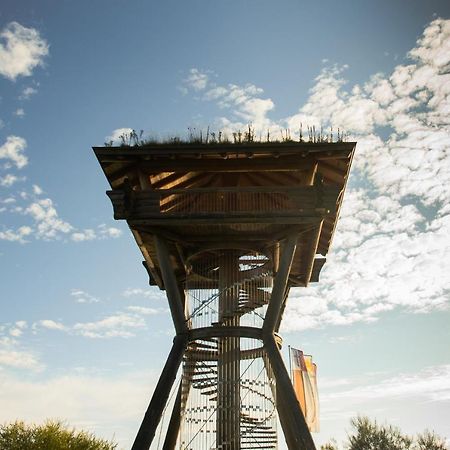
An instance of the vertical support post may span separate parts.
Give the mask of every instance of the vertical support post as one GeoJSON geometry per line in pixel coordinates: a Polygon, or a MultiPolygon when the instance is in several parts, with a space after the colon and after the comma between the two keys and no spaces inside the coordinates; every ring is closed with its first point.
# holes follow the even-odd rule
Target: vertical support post
{"type": "Polygon", "coordinates": [[[148,450],[153,440],[156,430],[161,418],[164,408],[166,404],[180,364],[187,345],[187,337],[184,335],[177,335],[174,339],[173,345],[166,362],[141,425],[132,447],[132,450],[148,450]]]}
{"type": "MultiPolygon", "coordinates": [[[[218,383],[217,410],[217,437],[216,442],[219,449],[226,450],[240,450],[240,337],[219,337],[218,344],[218,361],[217,365],[218,383]]],[[[239,278],[239,253],[233,250],[223,251],[220,258],[219,273],[219,321],[229,326],[239,326],[239,317],[234,312],[238,305],[238,291],[232,284],[239,278]]]]}
{"type": "Polygon", "coordinates": [[[179,432],[180,425],[181,419],[181,404],[182,384],[182,380],[181,380],[173,408],[172,413],[166,434],[166,437],[163,446],[162,450],[175,450],[175,448],[179,432]]]}
{"type": "Polygon", "coordinates": [[[177,334],[183,333],[187,331],[187,327],[184,309],[184,302],[181,296],[176,278],[171,264],[169,251],[165,240],[160,236],[156,235],[154,239],[161,272],[165,287],[174,326],[177,334]]]}

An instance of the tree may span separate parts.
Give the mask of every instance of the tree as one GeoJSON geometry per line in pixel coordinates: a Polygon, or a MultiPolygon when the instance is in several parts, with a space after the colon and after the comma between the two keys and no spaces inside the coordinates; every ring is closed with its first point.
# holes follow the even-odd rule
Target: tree
{"type": "Polygon", "coordinates": [[[78,431],[69,428],[59,421],[48,421],[42,425],[28,425],[20,421],[16,421],[15,423],[0,425],[0,450],[105,450],[115,450],[118,446],[113,442],[97,438],[92,434],[85,431],[78,431]]]}
{"type": "Polygon", "coordinates": [[[332,439],[331,441],[321,446],[321,450],[338,450],[338,446],[336,440],[332,439]]]}
{"type": "Polygon", "coordinates": [[[402,434],[399,429],[391,426],[379,426],[376,421],[372,422],[366,417],[357,417],[356,419],[352,419],[352,425],[356,432],[356,434],[349,436],[349,450],[407,450],[411,448],[413,440],[408,436],[402,434]]]}
{"type": "Polygon", "coordinates": [[[414,449],[421,450],[448,450],[447,446],[443,439],[438,436],[433,432],[429,432],[427,429],[423,434],[419,434],[417,438],[417,443],[414,449]]]}
{"type": "MultiPolygon", "coordinates": [[[[375,420],[371,421],[369,418],[360,416],[350,421],[354,431],[348,436],[348,440],[344,448],[347,450],[449,450],[444,440],[438,436],[433,432],[426,431],[422,434],[418,434],[415,438],[402,433],[398,428],[390,425],[379,425],[375,420]]],[[[321,450],[338,450],[338,444],[334,439],[326,444],[321,446],[321,450]]]]}

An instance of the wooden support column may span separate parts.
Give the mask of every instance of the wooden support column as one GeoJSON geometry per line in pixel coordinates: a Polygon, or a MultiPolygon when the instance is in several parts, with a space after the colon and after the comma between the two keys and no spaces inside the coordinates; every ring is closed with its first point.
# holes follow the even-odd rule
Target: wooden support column
{"type": "Polygon", "coordinates": [[[187,335],[177,335],[174,339],[173,345],[166,362],[141,425],[131,450],[148,450],[153,440],[156,430],[161,418],[164,408],[166,404],[180,364],[187,345],[187,335]]]}
{"type": "MultiPolygon", "coordinates": [[[[277,388],[276,383],[271,383],[270,388],[271,386],[272,395],[275,402],[278,414],[283,431],[284,436],[289,449],[295,448],[295,440],[291,431],[290,425],[287,416],[289,412],[288,408],[284,406],[277,392],[277,388]]],[[[269,380],[274,379],[274,374],[271,366],[269,360],[267,353],[265,352],[263,356],[263,360],[265,369],[269,380]]]]}
{"type": "Polygon", "coordinates": [[[289,450],[315,450],[315,446],[299,404],[290,378],[275,340],[274,332],[279,324],[288,289],[288,280],[296,247],[298,234],[294,233],[288,236],[283,245],[281,251],[278,271],[275,278],[272,293],[263,326],[263,336],[264,346],[276,383],[276,399],[280,420],[289,450]]]}
{"type": "Polygon", "coordinates": [[[181,407],[182,385],[182,380],[181,380],[173,408],[172,413],[166,434],[166,437],[163,446],[162,450],[175,450],[175,448],[179,432],[181,419],[181,407]]]}
{"type": "Polygon", "coordinates": [[[264,338],[264,344],[267,355],[274,374],[277,388],[276,390],[278,411],[283,410],[280,414],[280,419],[287,442],[289,450],[315,450],[316,448],[297,399],[292,383],[273,335],[266,335],[264,338]],[[290,430],[286,433],[285,428],[290,430]]]}
{"type": "Polygon", "coordinates": [[[281,252],[278,270],[275,278],[271,296],[263,325],[263,334],[267,334],[272,335],[278,322],[287,285],[293,259],[295,253],[298,235],[297,233],[288,236],[282,247],[281,252]]]}
{"type": "Polygon", "coordinates": [[[178,334],[187,332],[187,325],[184,310],[184,302],[181,296],[178,283],[177,281],[171,264],[169,251],[166,241],[161,236],[155,235],[155,243],[158,259],[166,293],[168,300],[172,318],[177,335],[178,334]]]}
{"type": "Polygon", "coordinates": [[[278,333],[281,323],[284,312],[286,307],[287,301],[289,294],[290,290],[290,286],[288,285],[285,292],[283,301],[281,307],[279,316],[277,322],[276,321],[275,332],[277,332],[278,333]]]}
{"type": "MultiPolygon", "coordinates": [[[[216,445],[222,450],[241,450],[240,439],[240,337],[225,336],[218,338],[217,390],[216,445]]],[[[237,289],[232,286],[239,276],[239,254],[232,250],[224,251],[220,257],[219,272],[219,320],[229,326],[239,327],[239,316],[232,316],[238,305],[239,294],[237,289]]]]}

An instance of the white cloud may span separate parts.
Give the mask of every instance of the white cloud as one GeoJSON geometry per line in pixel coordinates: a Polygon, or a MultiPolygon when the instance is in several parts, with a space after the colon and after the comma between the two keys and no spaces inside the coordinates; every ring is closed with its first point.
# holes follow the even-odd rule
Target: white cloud
{"type": "Polygon", "coordinates": [[[351,177],[332,247],[319,284],[304,290],[293,290],[282,326],[285,331],[320,327],[327,324],[338,325],[376,321],[383,313],[396,309],[419,313],[450,308],[450,278],[450,209],[447,202],[450,196],[450,66],[450,20],[436,19],[425,30],[414,49],[409,52],[410,63],[396,66],[391,74],[375,74],[363,85],[349,86],[344,77],[347,66],[335,66],[324,68],[317,78],[306,103],[294,114],[277,121],[271,120],[267,115],[275,107],[271,99],[264,98],[262,89],[250,84],[242,87],[234,84],[218,85],[204,76],[198,90],[186,82],[186,86],[202,92],[202,100],[215,102],[220,109],[227,110],[229,117],[220,116],[215,120],[227,132],[245,129],[245,123],[252,122],[258,134],[268,129],[277,133],[280,128],[290,128],[292,137],[298,138],[299,123],[334,128],[334,137],[338,127],[349,133],[352,140],[358,141],[351,177]]]}
{"type": "Polygon", "coordinates": [[[134,314],[123,313],[119,313],[107,317],[101,320],[94,322],[76,323],[73,327],[74,331],[85,337],[94,338],[131,337],[135,336],[135,330],[146,327],[144,319],[134,314]]]}
{"type": "Polygon", "coordinates": [[[0,186],[6,187],[10,187],[14,184],[19,181],[23,181],[25,179],[22,177],[18,177],[15,175],[11,174],[7,174],[3,177],[0,177],[0,186]]]}
{"type": "Polygon", "coordinates": [[[0,44],[0,74],[11,80],[15,80],[19,76],[30,76],[35,67],[43,64],[44,57],[48,55],[48,43],[42,38],[37,30],[33,28],[27,28],[16,22],[11,22],[0,32],[0,38],[5,42],[0,44]]]}
{"type": "Polygon", "coordinates": [[[260,88],[252,84],[248,84],[241,86],[234,84],[229,84],[224,86],[218,85],[210,80],[209,76],[206,72],[202,72],[194,68],[190,70],[189,75],[184,81],[186,92],[190,90],[199,91],[203,92],[203,100],[216,102],[220,108],[230,110],[232,118],[221,117],[216,120],[218,126],[226,133],[230,133],[235,130],[239,129],[243,129],[250,123],[257,129],[264,129],[271,126],[271,121],[267,118],[267,114],[274,108],[274,102],[270,99],[260,97],[265,92],[260,88]]]}
{"type": "Polygon", "coordinates": [[[18,108],[14,113],[15,116],[19,117],[23,117],[25,116],[25,112],[23,108],[18,108]]]}
{"type": "Polygon", "coordinates": [[[33,95],[34,95],[38,92],[37,89],[30,86],[28,86],[23,89],[21,94],[19,97],[19,99],[23,100],[27,100],[28,99],[33,95]]]}
{"type": "Polygon", "coordinates": [[[14,337],[16,338],[22,336],[22,335],[24,331],[27,327],[27,322],[25,321],[17,321],[14,326],[9,329],[9,334],[14,337]]]}
{"type": "Polygon", "coordinates": [[[97,303],[101,301],[97,298],[82,290],[78,289],[73,289],[70,295],[76,299],[74,300],[78,303],[97,303]]]}
{"type": "Polygon", "coordinates": [[[0,231],[0,240],[4,240],[12,242],[26,243],[27,242],[26,237],[31,235],[32,233],[32,228],[27,226],[22,226],[17,229],[18,230],[13,230],[9,229],[2,231],[0,231]]]}
{"type": "Polygon", "coordinates": [[[78,231],[71,234],[71,239],[76,242],[90,241],[96,239],[118,238],[122,235],[122,231],[120,229],[113,227],[108,227],[104,224],[101,224],[96,231],[92,229],[86,229],[82,231],[78,231]]]}
{"type": "Polygon", "coordinates": [[[42,367],[37,358],[31,353],[26,351],[14,350],[6,350],[0,349],[0,366],[5,366],[18,369],[28,369],[36,371],[41,369],[42,367]]]}
{"type": "MultiPolygon", "coordinates": [[[[100,224],[94,229],[89,228],[82,230],[76,228],[68,222],[60,218],[56,207],[51,199],[41,197],[44,192],[42,188],[35,183],[32,187],[32,192],[24,191],[20,192],[18,196],[19,200],[23,201],[22,205],[17,204],[17,198],[11,197],[4,200],[0,200],[1,204],[8,205],[13,203],[16,205],[9,208],[3,207],[2,212],[7,211],[22,217],[27,216],[31,218],[33,223],[21,226],[17,229],[6,229],[0,230],[0,240],[16,241],[22,243],[27,242],[24,238],[27,236],[37,239],[48,240],[60,240],[64,238],[68,238],[74,242],[82,242],[100,239],[118,238],[122,235],[122,231],[114,227],[109,227],[105,224],[100,224]]],[[[19,181],[25,180],[25,177],[18,177],[13,174],[8,174],[0,178],[0,184],[9,187],[19,181]]]]}
{"type": "Polygon", "coordinates": [[[191,68],[188,75],[184,81],[186,85],[190,88],[194,89],[196,91],[200,91],[204,90],[207,86],[209,81],[209,75],[205,72],[203,72],[196,68],[191,68]]]}
{"type": "Polygon", "coordinates": [[[28,164],[28,158],[24,155],[24,151],[27,145],[25,139],[17,136],[8,136],[6,141],[0,148],[0,159],[4,159],[15,164],[17,168],[21,169],[28,164]]]}
{"type": "Polygon", "coordinates": [[[349,92],[343,90],[342,70],[336,68],[325,70],[319,77],[308,101],[298,114],[285,121],[292,124],[301,117],[309,116],[324,124],[343,124],[358,142],[354,163],[353,177],[346,195],[331,252],[318,285],[309,287],[304,295],[301,289],[293,291],[283,325],[285,330],[316,328],[326,324],[343,325],[361,321],[371,322],[384,312],[399,308],[417,313],[449,308],[450,274],[450,212],[447,205],[450,194],[450,130],[448,116],[450,109],[450,76],[441,70],[450,63],[450,53],[440,51],[450,45],[450,22],[438,19],[429,26],[415,48],[409,54],[415,58],[413,64],[396,66],[391,76],[376,75],[363,87],[356,86],[349,92]],[[378,127],[387,125],[393,130],[385,141],[378,134],[378,127]],[[354,188],[363,179],[364,187],[354,188]]]}
{"type": "Polygon", "coordinates": [[[439,434],[445,436],[450,432],[447,415],[450,402],[450,365],[440,365],[420,369],[413,372],[397,374],[393,376],[388,373],[368,373],[358,377],[338,379],[324,379],[319,376],[318,383],[320,398],[321,433],[317,436],[321,444],[332,436],[340,440],[346,440],[345,430],[349,425],[349,420],[359,415],[367,416],[382,423],[388,423],[398,426],[406,433],[414,434],[428,428],[434,430],[439,434]],[[405,411],[413,411],[413,414],[405,414],[405,411]]]}
{"type": "Polygon", "coordinates": [[[18,327],[20,329],[26,329],[28,326],[26,321],[22,320],[18,321],[15,322],[16,327],[18,327]]]}
{"type": "Polygon", "coordinates": [[[321,395],[321,398],[324,403],[339,403],[341,399],[351,400],[352,402],[363,403],[369,400],[381,398],[392,399],[398,397],[403,397],[420,396],[429,401],[438,402],[450,401],[450,365],[443,365],[425,368],[415,373],[401,373],[390,378],[383,379],[379,375],[377,382],[360,385],[356,382],[352,388],[321,395]]]}
{"type": "Polygon", "coordinates": [[[16,339],[21,337],[23,331],[27,326],[26,321],[17,321],[14,325],[0,326],[0,369],[3,368],[24,369],[34,371],[40,371],[43,367],[35,354],[21,347],[20,342],[16,339]],[[8,332],[9,336],[1,336],[6,331],[8,332]]]}
{"type": "Polygon", "coordinates": [[[0,391],[0,423],[12,422],[18,418],[27,422],[41,423],[46,418],[63,418],[73,426],[93,432],[98,436],[118,442],[120,448],[130,448],[136,432],[136,427],[142,419],[142,415],[146,408],[157,379],[157,374],[152,372],[133,372],[113,377],[89,373],[79,374],[73,373],[61,376],[48,377],[44,380],[30,377],[15,377],[7,373],[0,372],[0,383],[2,387],[0,391]]]}
{"type": "Polygon", "coordinates": [[[55,321],[50,319],[43,319],[34,324],[34,326],[35,330],[38,326],[49,330],[64,331],[66,330],[66,327],[60,322],[55,321]]]}
{"type": "Polygon", "coordinates": [[[142,315],[155,315],[167,312],[168,310],[166,309],[137,306],[128,306],[127,309],[128,310],[134,313],[136,313],[142,315]]]}
{"type": "Polygon", "coordinates": [[[66,222],[60,219],[52,201],[49,197],[44,199],[39,199],[32,203],[26,208],[25,213],[30,215],[35,220],[37,233],[38,237],[48,240],[58,238],[62,234],[67,234],[73,230],[73,226],[66,222]]]}
{"type": "Polygon", "coordinates": [[[117,238],[121,236],[123,231],[115,227],[109,227],[105,224],[100,224],[98,227],[98,233],[101,239],[102,238],[117,238]]]}
{"type": "Polygon", "coordinates": [[[39,195],[43,194],[43,191],[41,187],[35,184],[31,187],[33,188],[33,192],[35,195],[39,195]]]}
{"type": "Polygon", "coordinates": [[[123,296],[128,298],[133,297],[149,298],[152,299],[165,300],[166,298],[165,293],[154,287],[149,289],[135,288],[127,288],[122,294],[123,296]]]}
{"type": "Polygon", "coordinates": [[[96,237],[95,231],[91,229],[85,229],[85,230],[72,233],[71,238],[73,241],[77,242],[90,241],[95,239],[96,237]]]}
{"type": "Polygon", "coordinates": [[[111,141],[115,144],[120,144],[121,140],[121,136],[125,136],[130,134],[133,130],[132,128],[128,128],[124,127],[125,128],[118,128],[112,131],[111,135],[107,136],[105,139],[106,143],[111,141]]]}

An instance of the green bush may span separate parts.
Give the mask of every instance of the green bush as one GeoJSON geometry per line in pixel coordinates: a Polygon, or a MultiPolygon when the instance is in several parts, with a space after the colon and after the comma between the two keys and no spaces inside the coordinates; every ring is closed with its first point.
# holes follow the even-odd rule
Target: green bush
{"type": "Polygon", "coordinates": [[[28,425],[20,421],[9,424],[0,425],[0,450],[114,450],[118,446],[112,442],[97,438],[90,433],[83,431],[77,431],[74,429],[70,429],[61,422],[57,421],[49,421],[41,425],[28,425]]]}

